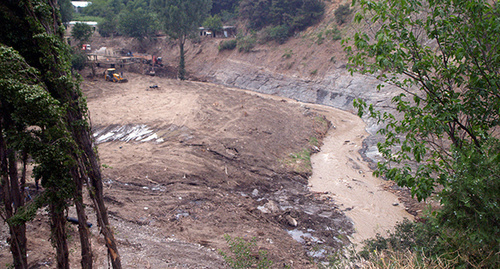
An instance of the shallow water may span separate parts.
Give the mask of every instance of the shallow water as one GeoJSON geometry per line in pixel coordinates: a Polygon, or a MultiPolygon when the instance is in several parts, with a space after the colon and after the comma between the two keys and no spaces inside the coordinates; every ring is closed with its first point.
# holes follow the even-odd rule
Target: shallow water
{"type": "Polygon", "coordinates": [[[352,219],[356,231],[350,240],[359,247],[362,241],[373,237],[378,233],[385,234],[387,230],[391,230],[398,221],[402,221],[404,218],[413,219],[413,216],[406,212],[403,205],[399,202],[396,195],[384,189],[384,185],[389,183],[372,175],[372,171],[358,152],[361,148],[363,139],[369,135],[364,129],[366,125],[359,117],[350,113],[326,107],[319,107],[320,111],[334,124],[328,133],[320,152],[311,157],[313,173],[309,180],[310,191],[325,193],[330,196],[345,214],[352,219]]]}

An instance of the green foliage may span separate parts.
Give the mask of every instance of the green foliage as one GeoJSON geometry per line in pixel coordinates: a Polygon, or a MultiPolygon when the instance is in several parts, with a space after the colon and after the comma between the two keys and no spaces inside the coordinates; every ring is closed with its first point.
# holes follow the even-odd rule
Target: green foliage
{"type": "Polygon", "coordinates": [[[321,32],[317,34],[316,44],[321,45],[323,43],[324,39],[323,32],[321,32]]]}
{"type": "Polygon", "coordinates": [[[286,25],[277,25],[279,26],[270,27],[266,27],[261,33],[260,40],[262,43],[266,43],[271,41],[275,41],[279,44],[283,44],[286,42],[290,35],[290,28],[286,25]]]}
{"type": "Polygon", "coordinates": [[[153,35],[158,27],[153,13],[147,11],[141,8],[139,8],[130,10],[125,8],[119,15],[118,18],[118,28],[119,32],[123,34],[128,36],[133,37],[140,41],[144,39],[153,35]]]}
{"type": "Polygon", "coordinates": [[[253,35],[251,36],[247,36],[243,37],[239,36],[237,38],[237,45],[239,52],[244,52],[248,53],[249,52],[255,47],[257,40],[255,36],[253,35]]]}
{"type": "Polygon", "coordinates": [[[212,7],[210,12],[212,16],[216,15],[220,15],[222,17],[223,21],[226,21],[232,17],[234,17],[234,14],[237,13],[238,8],[240,0],[212,0],[212,7]]]}
{"type": "Polygon", "coordinates": [[[235,39],[231,39],[233,40],[228,40],[222,41],[219,45],[218,50],[220,51],[227,50],[231,50],[235,49],[237,45],[237,40],[235,39]]]}
{"type": "Polygon", "coordinates": [[[309,140],[309,144],[313,146],[318,147],[320,146],[320,144],[317,138],[315,137],[311,137],[309,140]]]}
{"type": "Polygon", "coordinates": [[[341,33],[339,29],[335,26],[334,27],[325,31],[325,36],[330,39],[334,41],[342,39],[341,38],[341,33]]]}
{"type": "Polygon", "coordinates": [[[491,248],[487,247],[482,243],[470,240],[469,233],[462,233],[452,229],[439,225],[439,218],[430,215],[420,222],[414,222],[407,220],[396,224],[394,232],[389,232],[387,237],[383,237],[378,234],[375,238],[365,241],[363,249],[357,254],[365,260],[373,261],[377,265],[380,253],[384,253],[387,259],[392,257],[396,259],[401,259],[402,253],[410,253],[415,257],[415,261],[423,266],[418,268],[428,268],[424,265],[441,264],[441,268],[497,268],[500,263],[500,258],[495,245],[491,248]]]}
{"type": "Polygon", "coordinates": [[[364,243],[363,250],[358,253],[365,259],[369,259],[371,254],[390,249],[397,252],[417,251],[421,256],[430,256],[435,255],[438,253],[437,249],[440,232],[438,226],[434,225],[429,219],[427,223],[421,223],[413,222],[407,219],[398,223],[395,227],[393,232],[389,232],[387,238],[381,236],[378,233],[375,238],[367,240],[364,243]]]}
{"type": "Polygon", "coordinates": [[[347,21],[352,12],[352,11],[349,6],[351,6],[348,4],[342,4],[344,5],[340,5],[334,12],[335,18],[338,24],[341,25],[347,21]]]}
{"type": "Polygon", "coordinates": [[[87,57],[86,53],[82,52],[79,48],[76,48],[73,52],[71,58],[71,66],[73,70],[77,70],[80,71],[84,69],[87,62],[87,57]]]}
{"type": "Polygon", "coordinates": [[[267,26],[271,26],[284,25],[289,27],[291,32],[302,30],[315,23],[320,19],[324,12],[325,4],[320,0],[287,0],[267,1],[263,0],[259,1],[247,0],[241,0],[240,5],[240,16],[249,20],[249,25],[251,29],[259,30],[267,26]]]}
{"type": "Polygon", "coordinates": [[[268,260],[267,253],[266,251],[256,251],[256,239],[253,237],[251,241],[247,241],[241,237],[237,237],[233,238],[226,234],[224,237],[229,247],[231,254],[227,254],[222,251],[219,251],[220,255],[223,256],[224,260],[234,269],[255,268],[263,269],[272,267],[273,263],[272,261],[268,260]]]}
{"type": "Polygon", "coordinates": [[[67,23],[71,21],[74,16],[74,9],[72,4],[70,0],[59,0],[58,3],[60,9],[61,19],[63,23],[67,23]]]}
{"type": "Polygon", "coordinates": [[[190,1],[176,0],[167,0],[165,1],[158,1],[153,8],[157,10],[158,14],[163,20],[163,30],[170,36],[175,39],[180,39],[182,41],[196,33],[198,28],[206,18],[211,7],[211,0],[194,0],[190,1]]]}
{"type": "Polygon", "coordinates": [[[71,31],[71,34],[74,39],[79,41],[80,43],[81,44],[90,40],[90,36],[91,37],[93,32],[91,26],[90,26],[85,23],[79,22],[77,22],[73,27],[71,31]]]}
{"type": "Polygon", "coordinates": [[[282,54],[282,58],[287,59],[291,58],[293,55],[293,51],[290,49],[286,49],[283,55],[282,54]]]}
{"type": "Polygon", "coordinates": [[[101,36],[105,37],[109,37],[118,34],[118,18],[109,16],[104,18],[101,22],[98,22],[98,31],[101,36]]]}
{"type": "Polygon", "coordinates": [[[408,187],[419,200],[426,199],[436,192],[443,208],[436,214],[438,226],[447,232],[439,243],[460,254],[458,258],[462,264],[484,264],[488,267],[498,267],[500,248],[500,229],[493,223],[498,223],[500,214],[499,179],[500,159],[499,155],[500,143],[495,130],[500,123],[500,41],[500,16],[498,8],[482,0],[464,1],[383,1],[373,2],[364,0],[359,2],[366,13],[356,14],[355,21],[372,21],[376,30],[375,34],[357,33],[354,37],[354,47],[345,47],[350,55],[351,71],[374,74],[381,80],[400,88],[402,92],[391,99],[401,117],[380,112],[362,100],[354,101],[360,115],[366,114],[385,126],[378,132],[387,138],[377,146],[386,160],[378,164],[377,174],[395,181],[398,185],[408,187]],[[441,191],[436,191],[436,186],[440,186],[441,191]]]}
{"type": "Polygon", "coordinates": [[[245,19],[248,19],[250,28],[256,30],[267,28],[265,36],[280,43],[284,43],[289,36],[293,35],[296,31],[300,31],[317,22],[323,15],[325,7],[324,3],[320,0],[288,0],[266,1],[241,0],[240,5],[240,16],[245,19]]]}
{"type": "Polygon", "coordinates": [[[157,12],[159,18],[163,18],[163,30],[171,37],[178,40],[180,50],[179,73],[179,78],[184,81],[186,72],[185,67],[184,45],[187,38],[195,36],[198,28],[208,15],[212,3],[211,0],[193,0],[189,1],[179,0],[167,0],[163,1],[159,0],[151,3],[151,7],[157,12]]]}
{"type": "Polygon", "coordinates": [[[204,27],[213,31],[221,31],[223,28],[223,26],[221,18],[219,15],[214,15],[206,18],[202,25],[204,27]]]}

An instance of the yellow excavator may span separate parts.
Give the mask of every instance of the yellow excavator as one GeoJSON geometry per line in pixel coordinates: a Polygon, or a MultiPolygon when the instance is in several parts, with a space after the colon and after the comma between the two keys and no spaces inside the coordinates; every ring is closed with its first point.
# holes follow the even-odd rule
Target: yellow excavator
{"type": "Polygon", "coordinates": [[[123,77],[115,68],[110,68],[105,71],[105,80],[108,81],[121,83],[128,82],[128,80],[124,78],[123,77]]]}

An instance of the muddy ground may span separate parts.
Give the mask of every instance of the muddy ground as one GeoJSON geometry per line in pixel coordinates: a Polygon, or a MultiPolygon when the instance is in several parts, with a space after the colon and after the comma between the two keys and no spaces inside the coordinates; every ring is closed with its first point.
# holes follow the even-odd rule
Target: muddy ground
{"type": "MultiPolygon", "coordinates": [[[[127,74],[129,82],[121,84],[106,82],[99,78],[85,80],[82,87],[87,99],[105,178],[105,196],[112,224],[115,228],[125,268],[224,268],[225,264],[219,250],[229,253],[224,235],[256,240],[257,250],[265,250],[277,269],[288,265],[294,268],[316,268],[314,260],[326,259],[348,241],[348,237],[353,231],[352,223],[332,201],[317,193],[310,192],[307,187],[311,169],[306,152],[315,152],[320,148],[322,139],[330,128],[330,122],[306,105],[284,99],[266,98],[250,93],[211,84],[188,82],[131,74],[127,74]]],[[[36,219],[28,225],[29,241],[29,261],[33,268],[54,268],[54,253],[49,242],[49,231],[46,212],[41,209],[36,219]]],[[[92,226],[95,259],[100,268],[107,268],[106,253],[98,233],[98,227],[92,226]]],[[[71,225],[71,251],[73,267],[78,267],[77,228],[71,225]]],[[[5,264],[11,260],[6,243],[6,228],[3,223],[0,263],[5,264]]],[[[92,210],[89,203],[88,209],[91,216],[92,210]]],[[[75,214],[71,208],[69,215],[75,214]]]]}

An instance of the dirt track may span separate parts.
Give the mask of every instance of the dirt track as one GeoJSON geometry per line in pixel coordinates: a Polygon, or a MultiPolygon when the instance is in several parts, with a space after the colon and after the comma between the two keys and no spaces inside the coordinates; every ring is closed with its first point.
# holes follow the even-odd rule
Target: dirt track
{"type": "MultiPolygon", "coordinates": [[[[352,223],[334,202],[331,196],[309,191],[307,186],[311,169],[300,155],[304,150],[317,151],[326,132],[342,132],[344,141],[350,131],[331,128],[328,122],[310,106],[279,98],[262,97],[255,94],[211,84],[188,82],[132,74],[128,74],[129,83],[117,84],[100,80],[86,80],[82,86],[87,99],[105,176],[106,200],[119,243],[123,262],[127,268],[224,268],[224,263],[217,250],[229,251],[223,235],[238,236],[247,239],[256,238],[258,249],[268,251],[270,259],[278,265],[288,265],[294,268],[315,268],[309,258],[324,259],[345,244],[353,231],[352,223]],[[297,227],[293,227],[293,220],[297,221],[297,227]]],[[[30,233],[38,234],[30,243],[29,259],[33,265],[45,265],[53,269],[53,251],[48,241],[47,215],[42,212],[28,227],[30,233]]],[[[106,264],[105,250],[94,226],[93,230],[96,264],[102,266],[106,264]]],[[[345,112],[329,110],[329,120],[339,119],[345,112]]],[[[9,261],[7,246],[2,246],[0,262],[9,261]]],[[[76,266],[79,251],[72,246],[72,256],[76,266]]],[[[339,163],[341,170],[352,169],[352,163],[339,163]]]]}

